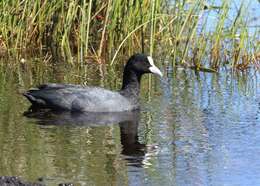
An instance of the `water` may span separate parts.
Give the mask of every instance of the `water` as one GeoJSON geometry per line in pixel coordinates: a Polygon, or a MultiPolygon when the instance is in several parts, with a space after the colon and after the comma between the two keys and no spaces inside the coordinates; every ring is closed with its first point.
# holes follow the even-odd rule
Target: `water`
{"type": "Polygon", "coordinates": [[[42,113],[33,115],[29,113],[27,118],[23,115],[29,106],[28,101],[19,94],[29,87],[45,82],[63,82],[78,83],[102,86],[112,89],[120,88],[122,66],[113,69],[91,65],[82,70],[66,66],[60,65],[51,68],[30,64],[13,68],[0,66],[0,175],[8,175],[19,176],[28,181],[36,181],[40,178],[46,185],[56,185],[60,183],[73,183],[77,185],[129,185],[133,186],[146,185],[153,186],[222,185],[234,186],[241,185],[260,185],[260,162],[259,158],[260,150],[260,116],[259,77],[258,72],[231,73],[223,70],[221,74],[200,73],[196,75],[192,70],[179,69],[173,73],[163,66],[165,77],[164,81],[154,78],[151,92],[147,91],[148,77],[144,78],[142,82],[142,108],[140,113],[109,115],[73,115],[66,113],[42,113]]]}
{"type": "MultiPolygon", "coordinates": [[[[234,23],[235,18],[237,15],[239,11],[241,4],[246,8],[242,9],[242,16],[244,21],[246,22],[247,26],[248,33],[250,37],[254,37],[256,34],[256,38],[259,38],[260,16],[260,12],[259,10],[260,6],[260,2],[257,0],[238,0],[234,1],[228,1],[229,3],[230,8],[228,12],[227,17],[228,18],[225,22],[225,28],[227,29],[231,28],[234,23]]],[[[202,28],[204,29],[208,32],[215,32],[219,17],[219,12],[222,8],[221,7],[224,1],[220,0],[214,0],[207,4],[207,5],[215,7],[219,7],[220,9],[217,8],[212,10],[207,11],[207,10],[202,12],[200,16],[201,18],[199,26],[199,32],[201,26],[206,24],[206,28],[202,28]]],[[[239,28],[237,34],[239,34],[240,30],[239,28]]]]}

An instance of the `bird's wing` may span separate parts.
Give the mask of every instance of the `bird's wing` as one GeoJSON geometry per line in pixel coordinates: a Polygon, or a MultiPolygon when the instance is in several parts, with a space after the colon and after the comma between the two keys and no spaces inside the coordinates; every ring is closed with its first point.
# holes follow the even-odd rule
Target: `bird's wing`
{"type": "Polygon", "coordinates": [[[50,83],[46,84],[42,84],[36,87],[41,90],[46,89],[59,89],[63,88],[78,87],[84,87],[80,85],[68,84],[61,84],[53,83],[50,83]]]}

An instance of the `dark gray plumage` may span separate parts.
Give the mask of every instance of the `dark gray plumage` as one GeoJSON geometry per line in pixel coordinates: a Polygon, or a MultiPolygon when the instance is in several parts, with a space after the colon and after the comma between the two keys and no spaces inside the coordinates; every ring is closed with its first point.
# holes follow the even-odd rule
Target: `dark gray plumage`
{"type": "Polygon", "coordinates": [[[158,75],[162,76],[160,71],[153,63],[152,58],[143,54],[134,54],[128,61],[124,69],[123,82],[122,89],[117,92],[98,87],[93,87],[69,84],[57,84],[56,83],[39,85],[37,89],[33,89],[28,91],[23,94],[32,104],[32,108],[49,108],[55,110],[65,110],[87,112],[121,112],[126,111],[135,110],[139,108],[139,101],[138,101],[141,77],[145,73],[154,73],[158,75]]]}

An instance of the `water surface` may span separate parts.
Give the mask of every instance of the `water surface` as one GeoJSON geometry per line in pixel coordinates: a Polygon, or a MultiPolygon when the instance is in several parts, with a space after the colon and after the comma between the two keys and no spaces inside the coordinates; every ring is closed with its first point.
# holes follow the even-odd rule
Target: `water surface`
{"type": "MultiPolygon", "coordinates": [[[[155,185],[173,186],[188,185],[237,185],[260,185],[260,161],[258,157],[260,153],[260,116],[259,77],[258,72],[232,72],[224,71],[218,74],[202,73],[196,74],[190,69],[178,69],[173,72],[170,68],[163,65],[165,80],[153,79],[151,89],[148,93],[148,77],[143,78],[141,101],[143,106],[139,113],[113,115],[72,115],[68,113],[41,113],[27,117],[23,115],[30,105],[19,93],[42,82],[62,82],[95,85],[113,89],[120,89],[122,66],[111,69],[107,67],[95,65],[90,65],[82,69],[60,65],[49,67],[30,64],[13,68],[0,66],[0,175],[10,175],[19,176],[28,181],[37,181],[40,177],[46,185],[56,185],[60,183],[69,182],[78,185],[155,185]]],[[[160,64],[164,64],[163,60],[158,60],[160,64]]]]}

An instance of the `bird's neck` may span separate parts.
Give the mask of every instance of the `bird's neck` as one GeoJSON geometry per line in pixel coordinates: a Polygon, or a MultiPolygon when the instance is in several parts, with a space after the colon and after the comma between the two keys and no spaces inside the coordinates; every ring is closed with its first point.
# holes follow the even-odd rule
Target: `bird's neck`
{"type": "Polygon", "coordinates": [[[141,74],[139,74],[133,71],[125,71],[124,74],[123,79],[123,83],[122,87],[120,91],[121,94],[127,97],[138,97],[140,92],[140,88],[141,74]]]}

